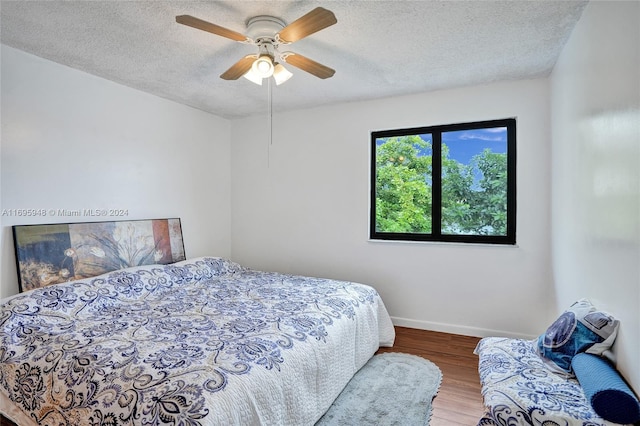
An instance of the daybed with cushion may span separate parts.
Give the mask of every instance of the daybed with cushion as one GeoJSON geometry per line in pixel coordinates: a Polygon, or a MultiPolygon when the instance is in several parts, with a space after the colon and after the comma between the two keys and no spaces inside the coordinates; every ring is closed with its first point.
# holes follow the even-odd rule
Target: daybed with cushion
{"type": "Polygon", "coordinates": [[[1,301],[0,411],[20,425],[121,425],[146,424],[205,425],[314,425],[358,370],[369,360],[379,346],[392,346],[395,331],[379,294],[372,288],[362,284],[250,270],[223,258],[200,258],[168,265],[152,265],[119,270],[88,279],[73,281],[24,292],[1,301]]]}
{"type": "Polygon", "coordinates": [[[483,338],[479,343],[475,351],[479,356],[479,371],[486,412],[477,424],[484,426],[506,425],[575,426],[608,426],[618,424],[628,424],[640,421],[640,404],[634,394],[609,362],[602,357],[612,344],[618,328],[618,321],[606,313],[598,311],[586,300],[581,300],[568,309],[537,341],[494,337],[483,338]]]}

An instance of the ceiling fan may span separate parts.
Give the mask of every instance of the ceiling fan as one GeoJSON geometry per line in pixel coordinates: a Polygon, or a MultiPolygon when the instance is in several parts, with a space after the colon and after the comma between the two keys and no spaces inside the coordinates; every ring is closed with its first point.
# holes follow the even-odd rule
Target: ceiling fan
{"type": "Polygon", "coordinates": [[[263,15],[252,18],[247,22],[247,35],[214,24],[189,15],[176,16],[176,22],[185,25],[221,36],[238,42],[256,45],[259,53],[245,56],[219,76],[224,80],[235,80],[243,76],[255,83],[261,85],[263,79],[273,76],[277,85],[286,81],[293,75],[279,61],[289,64],[322,79],[330,78],[336,71],[328,67],[299,54],[288,51],[280,52],[279,48],[297,41],[337,23],[335,15],[329,10],[318,7],[287,25],[279,18],[263,15]]]}

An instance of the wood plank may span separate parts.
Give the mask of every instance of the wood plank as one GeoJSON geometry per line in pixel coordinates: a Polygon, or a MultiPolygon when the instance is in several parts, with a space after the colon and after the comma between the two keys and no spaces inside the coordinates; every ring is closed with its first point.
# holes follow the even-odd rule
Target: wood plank
{"type": "Polygon", "coordinates": [[[401,352],[420,356],[431,361],[441,369],[443,378],[439,391],[433,402],[433,411],[430,426],[475,426],[484,413],[484,407],[478,373],[478,357],[472,352],[481,338],[402,327],[396,327],[396,339],[393,348],[381,348],[377,353],[392,352],[401,352]]]}

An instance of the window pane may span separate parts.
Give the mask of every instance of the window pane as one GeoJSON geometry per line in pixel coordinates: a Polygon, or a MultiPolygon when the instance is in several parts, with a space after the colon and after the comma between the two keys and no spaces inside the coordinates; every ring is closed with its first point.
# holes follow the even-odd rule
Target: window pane
{"type": "Polygon", "coordinates": [[[420,134],[375,139],[375,158],[376,162],[375,179],[375,232],[430,234],[432,230],[432,134],[420,134]]]}
{"type": "Polygon", "coordinates": [[[371,167],[369,236],[375,240],[426,241],[502,244],[516,244],[516,118],[502,119],[378,131],[371,131],[371,167]]]}
{"type": "Polygon", "coordinates": [[[503,236],[507,235],[507,127],[495,127],[445,132],[442,133],[442,234],[457,235],[478,235],[503,236]]]}

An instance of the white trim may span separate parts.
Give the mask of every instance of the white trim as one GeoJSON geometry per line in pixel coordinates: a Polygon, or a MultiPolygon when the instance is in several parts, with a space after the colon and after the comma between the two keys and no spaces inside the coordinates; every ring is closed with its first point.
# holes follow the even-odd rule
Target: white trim
{"type": "Polygon", "coordinates": [[[478,337],[490,337],[494,336],[499,337],[504,337],[524,339],[528,340],[537,338],[537,335],[520,334],[501,330],[495,330],[441,323],[403,318],[395,317],[391,317],[394,326],[399,326],[433,331],[478,337]]]}
{"type": "Polygon", "coordinates": [[[465,242],[449,241],[439,241],[435,240],[431,241],[413,240],[375,239],[368,238],[366,242],[373,243],[377,243],[390,244],[394,243],[401,244],[413,244],[436,245],[455,246],[475,248],[475,247],[510,248],[520,248],[518,244],[488,243],[465,242]]]}

